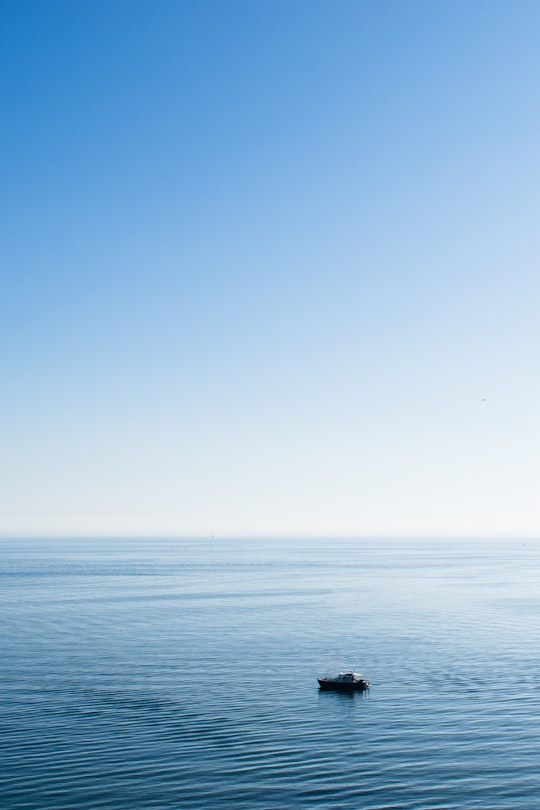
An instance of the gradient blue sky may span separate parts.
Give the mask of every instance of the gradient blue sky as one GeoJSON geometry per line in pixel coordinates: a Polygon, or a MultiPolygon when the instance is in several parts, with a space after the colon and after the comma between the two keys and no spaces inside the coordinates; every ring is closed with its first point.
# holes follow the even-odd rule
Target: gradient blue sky
{"type": "Polygon", "coordinates": [[[1,374],[0,533],[150,534],[540,535],[539,214],[540,176],[540,4],[535,0],[355,0],[191,0],[1,1],[1,374]]]}

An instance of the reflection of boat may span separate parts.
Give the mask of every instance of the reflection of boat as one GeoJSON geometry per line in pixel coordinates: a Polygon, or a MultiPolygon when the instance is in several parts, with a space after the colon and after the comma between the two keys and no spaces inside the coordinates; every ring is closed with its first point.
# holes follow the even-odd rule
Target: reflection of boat
{"type": "Polygon", "coordinates": [[[331,678],[326,677],[318,678],[318,682],[321,690],[346,691],[346,692],[357,691],[363,691],[369,688],[369,681],[365,680],[361,674],[352,672],[341,672],[337,677],[331,678]]]}

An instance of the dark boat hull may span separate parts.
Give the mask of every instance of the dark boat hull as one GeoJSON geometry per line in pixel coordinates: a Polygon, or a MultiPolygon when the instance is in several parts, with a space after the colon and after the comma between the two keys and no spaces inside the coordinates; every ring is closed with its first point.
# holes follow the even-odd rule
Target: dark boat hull
{"type": "Polygon", "coordinates": [[[319,678],[318,682],[321,690],[328,691],[352,692],[363,691],[369,689],[369,682],[364,680],[349,682],[323,678],[319,678]]]}

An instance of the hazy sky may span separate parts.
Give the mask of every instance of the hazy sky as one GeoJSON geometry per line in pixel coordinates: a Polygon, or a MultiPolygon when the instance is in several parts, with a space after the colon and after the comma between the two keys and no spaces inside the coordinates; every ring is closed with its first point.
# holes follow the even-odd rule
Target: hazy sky
{"type": "Polygon", "coordinates": [[[540,219],[540,3],[535,0],[143,0],[1,0],[1,361],[0,532],[163,534],[540,535],[539,223],[540,219]]]}

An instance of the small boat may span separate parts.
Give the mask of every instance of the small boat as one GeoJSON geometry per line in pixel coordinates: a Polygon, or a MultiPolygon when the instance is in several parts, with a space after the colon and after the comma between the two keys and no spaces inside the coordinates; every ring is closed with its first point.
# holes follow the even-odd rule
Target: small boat
{"type": "Polygon", "coordinates": [[[350,672],[342,672],[336,677],[332,678],[326,677],[318,678],[318,682],[321,690],[330,691],[328,690],[349,692],[356,691],[363,691],[368,689],[370,684],[360,673],[350,672]]]}

